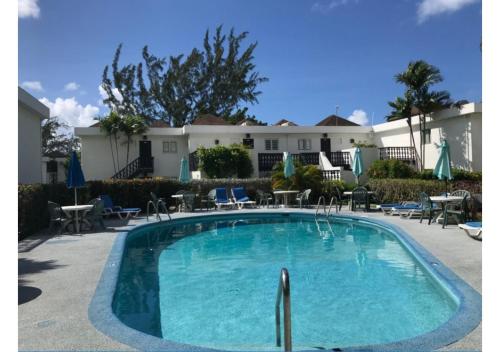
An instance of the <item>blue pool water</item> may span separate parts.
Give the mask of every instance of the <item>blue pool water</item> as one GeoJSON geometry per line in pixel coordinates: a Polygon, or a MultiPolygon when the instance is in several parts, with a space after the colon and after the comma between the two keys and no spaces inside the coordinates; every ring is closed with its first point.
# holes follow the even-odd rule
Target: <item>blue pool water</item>
{"type": "Polygon", "coordinates": [[[274,307],[280,270],[284,266],[290,272],[293,340],[294,349],[327,348],[380,344],[404,340],[430,332],[446,322],[457,310],[457,302],[426,270],[391,233],[378,226],[339,219],[315,221],[314,217],[273,215],[258,218],[198,219],[194,222],[169,226],[165,225],[139,230],[128,237],[113,304],[113,311],[125,324],[140,331],[172,341],[206,347],[237,350],[274,350],[275,332],[274,307]]]}

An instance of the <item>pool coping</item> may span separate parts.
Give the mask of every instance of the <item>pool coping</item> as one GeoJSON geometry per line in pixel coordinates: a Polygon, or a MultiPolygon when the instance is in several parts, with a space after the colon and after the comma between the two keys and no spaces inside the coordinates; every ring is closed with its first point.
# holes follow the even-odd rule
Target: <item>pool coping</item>
{"type": "MultiPolygon", "coordinates": [[[[408,339],[386,344],[345,347],[333,351],[429,351],[438,349],[460,340],[481,323],[482,315],[482,308],[481,295],[402,229],[398,226],[382,220],[356,215],[342,215],[336,214],[329,217],[377,225],[390,230],[404,247],[411,252],[425,269],[440,282],[444,282],[448,287],[453,295],[459,299],[460,304],[456,313],[445,323],[431,332],[408,339]]],[[[112,303],[120,269],[123,251],[128,234],[137,230],[172,223],[210,218],[229,218],[241,215],[253,217],[283,214],[314,217],[313,213],[294,209],[275,212],[242,212],[228,214],[220,213],[197,214],[178,218],[168,221],[154,222],[141,224],[127,231],[118,233],[105,265],[88,310],[89,318],[93,325],[104,334],[120,342],[142,351],[227,351],[192,345],[184,344],[159,338],[128,327],[115,316],[112,310],[112,303]]]]}

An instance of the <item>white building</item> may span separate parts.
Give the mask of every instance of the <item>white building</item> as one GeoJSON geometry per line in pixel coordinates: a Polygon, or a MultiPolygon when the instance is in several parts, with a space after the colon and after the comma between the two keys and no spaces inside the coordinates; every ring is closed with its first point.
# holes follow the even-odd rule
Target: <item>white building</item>
{"type": "MultiPolygon", "coordinates": [[[[324,176],[330,178],[341,178],[351,181],[353,175],[349,170],[354,150],[353,143],[358,142],[376,145],[376,148],[363,148],[363,159],[366,169],[376,159],[394,158],[404,160],[415,165],[422,159],[410,144],[409,128],[405,119],[372,126],[360,126],[334,115],[328,117],[314,126],[298,126],[288,120],[280,120],[276,126],[259,126],[246,124],[230,125],[218,117],[206,115],[196,120],[193,124],[178,128],[169,127],[158,121],[143,135],[134,137],[131,145],[128,172],[122,171],[122,177],[129,173],[139,177],[141,161],[148,176],[176,178],[179,172],[181,157],[189,158],[193,172],[195,168],[195,152],[199,146],[209,147],[242,143],[248,146],[253,163],[255,177],[269,175],[272,165],[282,159],[282,153],[286,151],[297,155],[303,162],[316,165],[325,171],[324,176]],[[325,152],[326,160],[320,156],[320,152],[325,152]]],[[[463,169],[481,171],[481,133],[482,119],[481,104],[471,103],[464,105],[461,109],[453,108],[436,113],[427,119],[425,158],[425,168],[433,168],[437,160],[441,139],[446,138],[449,142],[453,166],[463,169]]],[[[75,134],[81,138],[82,166],[87,179],[94,180],[111,178],[115,174],[109,138],[104,135],[97,124],[86,128],[75,128],[75,134]]],[[[126,137],[120,136],[118,142],[119,169],[126,167],[126,137]]],[[[419,146],[420,140],[418,117],[414,115],[412,122],[416,144],[419,146]]]]}
{"type": "Polygon", "coordinates": [[[40,183],[42,180],[42,152],[41,147],[42,143],[41,130],[41,124],[42,120],[48,118],[50,114],[49,108],[42,104],[38,100],[23,89],[18,86],[18,183],[40,183]]]}

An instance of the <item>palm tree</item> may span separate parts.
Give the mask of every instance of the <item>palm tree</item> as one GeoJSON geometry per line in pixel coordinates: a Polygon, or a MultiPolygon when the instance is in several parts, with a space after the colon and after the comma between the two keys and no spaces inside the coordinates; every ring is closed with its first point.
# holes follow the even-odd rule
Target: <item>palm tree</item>
{"type": "MultiPolygon", "coordinates": [[[[386,121],[393,121],[403,119],[405,119],[408,125],[410,132],[410,146],[416,150],[416,146],[412,124],[412,110],[414,106],[413,99],[410,91],[406,89],[404,97],[398,97],[392,102],[388,102],[388,105],[393,109],[390,114],[386,116],[386,121]]],[[[416,153],[417,165],[420,169],[420,161],[418,153],[416,153]]]]}
{"type": "Polygon", "coordinates": [[[425,167],[425,146],[423,133],[426,128],[426,117],[432,113],[450,106],[451,104],[450,94],[446,91],[430,91],[431,86],[443,81],[443,78],[438,68],[422,60],[409,62],[407,69],[403,72],[396,74],[395,77],[396,82],[404,84],[406,86],[408,94],[412,97],[412,101],[418,113],[419,118],[420,140],[420,154],[422,162],[421,168],[425,167]]]}
{"type": "Polygon", "coordinates": [[[100,119],[100,126],[101,130],[105,132],[105,133],[109,138],[111,151],[113,162],[114,169],[115,173],[120,170],[119,164],[118,139],[118,135],[120,128],[120,124],[121,118],[116,112],[112,112],[107,116],[100,119]],[[116,156],[116,163],[115,158],[113,150],[112,136],[115,142],[116,156]]]}
{"type": "Polygon", "coordinates": [[[144,118],[142,116],[134,115],[127,115],[120,120],[119,129],[127,138],[127,147],[126,162],[127,166],[129,162],[129,152],[131,141],[133,135],[143,134],[148,128],[144,118]]]}

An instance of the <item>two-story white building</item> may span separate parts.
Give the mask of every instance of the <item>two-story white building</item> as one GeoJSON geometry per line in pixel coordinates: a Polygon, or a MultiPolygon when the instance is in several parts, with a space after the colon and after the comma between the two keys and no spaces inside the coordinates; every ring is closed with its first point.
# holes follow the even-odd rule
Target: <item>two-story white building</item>
{"type": "MultiPolygon", "coordinates": [[[[169,127],[160,121],[156,121],[144,135],[134,136],[130,148],[129,166],[126,165],[127,140],[125,136],[118,136],[118,165],[113,165],[110,141],[115,151],[115,141],[110,139],[101,131],[98,123],[88,128],[75,128],[75,133],[81,140],[82,166],[87,179],[92,180],[115,178],[137,177],[146,172],[148,176],[174,178],[178,177],[181,157],[189,158],[192,171],[196,170],[196,151],[199,146],[209,147],[239,143],[246,145],[249,149],[254,168],[254,177],[268,176],[274,163],[282,159],[282,153],[286,151],[308,164],[314,164],[324,170],[325,178],[343,178],[349,181],[353,174],[349,171],[354,150],[353,144],[359,142],[377,147],[363,148],[363,159],[366,169],[375,159],[388,159],[392,158],[404,160],[416,166],[422,159],[415,149],[411,147],[409,128],[406,120],[393,121],[372,126],[360,126],[335,115],[329,116],[313,126],[298,126],[291,121],[283,120],[272,126],[256,126],[245,122],[239,125],[230,125],[222,119],[215,116],[206,115],[200,117],[191,124],[178,128],[169,127]],[[116,175],[115,169],[123,171],[116,175]]],[[[426,130],[421,133],[425,139],[425,168],[433,168],[438,158],[440,144],[442,139],[448,139],[453,167],[481,171],[481,133],[482,119],[481,104],[471,103],[464,105],[461,109],[453,108],[436,113],[427,118],[426,130]]],[[[420,139],[418,117],[414,116],[412,120],[415,142],[419,147],[420,139]]]]}

